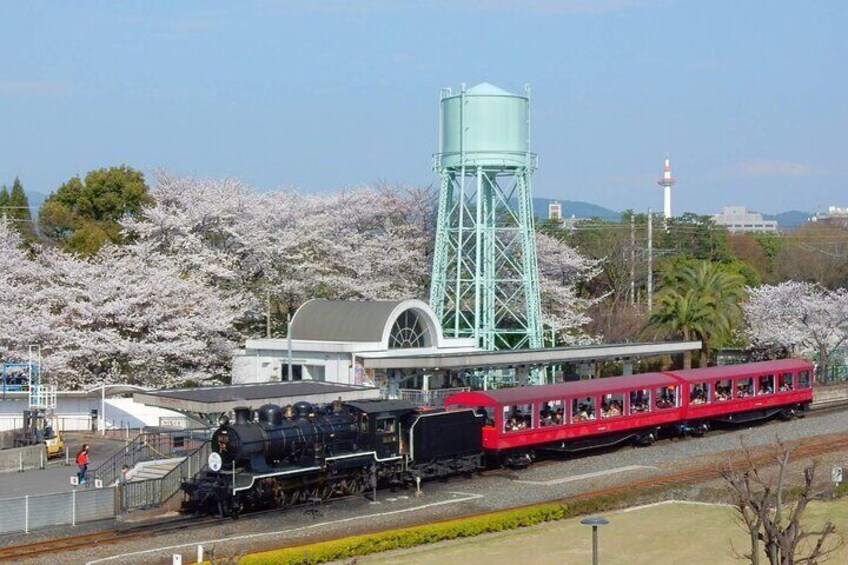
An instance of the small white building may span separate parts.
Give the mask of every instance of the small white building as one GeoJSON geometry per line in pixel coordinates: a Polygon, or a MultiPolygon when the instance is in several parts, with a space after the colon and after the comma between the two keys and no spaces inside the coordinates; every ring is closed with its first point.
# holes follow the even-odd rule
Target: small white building
{"type": "Polygon", "coordinates": [[[724,226],[732,233],[776,233],[778,229],[777,221],[773,220],[764,220],[762,215],[754,212],[749,212],[744,206],[729,206],[723,208],[722,213],[713,215],[712,218],[716,225],[724,226]]]}
{"type": "Polygon", "coordinates": [[[309,380],[358,385],[374,385],[375,374],[364,369],[363,357],[378,358],[406,357],[418,354],[425,356],[442,353],[482,352],[474,338],[446,338],[434,312],[425,302],[413,299],[398,301],[342,301],[315,299],[307,302],[298,309],[290,324],[291,339],[261,339],[247,340],[244,349],[238,351],[233,358],[233,384],[261,383],[289,380],[289,359],[291,359],[291,380],[309,380]]]}
{"type": "MultiPolygon", "coordinates": [[[[140,387],[128,385],[107,385],[88,390],[66,391],[55,391],[49,407],[44,408],[58,431],[90,431],[106,429],[138,429],[148,426],[183,427],[187,425],[185,416],[177,412],[136,403],[127,395],[146,390],[140,387]]],[[[23,413],[30,408],[31,397],[27,390],[21,391],[8,391],[0,395],[0,431],[22,428],[24,418],[23,413]]]]}

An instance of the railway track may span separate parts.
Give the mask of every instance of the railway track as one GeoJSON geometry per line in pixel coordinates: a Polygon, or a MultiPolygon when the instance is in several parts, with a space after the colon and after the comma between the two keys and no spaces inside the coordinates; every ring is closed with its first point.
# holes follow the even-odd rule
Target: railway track
{"type": "Polygon", "coordinates": [[[113,543],[141,538],[151,537],[176,531],[207,526],[223,520],[218,518],[210,519],[198,519],[191,517],[186,517],[158,523],[148,524],[119,529],[112,529],[65,537],[52,539],[20,545],[0,548],[0,562],[15,562],[25,559],[67,551],[71,551],[88,547],[113,543]]]}

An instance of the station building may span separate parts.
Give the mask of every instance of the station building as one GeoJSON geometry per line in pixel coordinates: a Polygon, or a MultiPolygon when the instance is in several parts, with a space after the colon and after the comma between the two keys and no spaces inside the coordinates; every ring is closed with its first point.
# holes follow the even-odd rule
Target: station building
{"type": "Polygon", "coordinates": [[[534,372],[547,371],[549,381],[574,380],[596,376],[597,361],[616,360],[622,363],[624,374],[631,373],[634,358],[699,350],[700,341],[613,344],[533,349],[489,351],[481,349],[474,338],[455,338],[446,336],[434,312],[425,302],[412,299],[397,301],[340,301],[316,299],[305,303],[297,310],[290,324],[289,339],[263,339],[247,340],[244,348],[236,353],[233,360],[233,385],[307,380],[377,388],[387,398],[404,398],[414,402],[438,404],[439,397],[470,387],[485,388],[496,383],[527,384],[534,372]]]}

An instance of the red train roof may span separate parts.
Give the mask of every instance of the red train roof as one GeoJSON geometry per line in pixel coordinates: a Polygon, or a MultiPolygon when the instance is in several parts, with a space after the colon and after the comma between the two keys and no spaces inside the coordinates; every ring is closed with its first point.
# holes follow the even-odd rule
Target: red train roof
{"type": "Polygon", "coordinates": [[[503,405],[522,404],[568,397],[590,396],[605,393],[642,388],[658,387],[679,384],[673,377],[662,373],[645,373],[640,374],[570,382],[551,385],[529,386],[502,389],[487,391],[480,391],[461,393],[448,397],[445,402],[449,404],[463,404],[467,405],[484,404],[496,404],[503,405]]]}
{"type": "Polygon", "coordinates": [[[688,382],[694,382],[714,378],[734,378],[752,374],[787,371],[808,370],[812,368],[812,364],[802,359],[782,359],[784,360],[769,361],[732,365],[673,371],[666,371],[666,374],[675,376],[688,382]]]}

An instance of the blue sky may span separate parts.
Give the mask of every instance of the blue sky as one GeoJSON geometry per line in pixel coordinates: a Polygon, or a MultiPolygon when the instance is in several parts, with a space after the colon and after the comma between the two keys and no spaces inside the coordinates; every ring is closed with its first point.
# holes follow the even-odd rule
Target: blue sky
{"type": "Polygon", "coordinates": [[[28,190],[48,194],[70,177],[98,167],[126,163],[150,174],[159,167],[194,176],[236,176],[262,189],[296,187],[309,192],[327,192],[376,181],[425,185],[437,182],[429,161],[437,146],[439,89],[487,81],[517,93],[529,82],[533,93],[532,149],[541,156],[533,187],[536,196],[591,202],[615,209],[662,209],[662,190],[655,184],[668,151],[678,182],[673,198],[674,211],[716,212],[724,205],[744,205],[763,212],[848,206],[848,1],[526,0],[343,1],[173,2],[0,2],[0,182],[8,184],[18,174],[28,190]]]}

